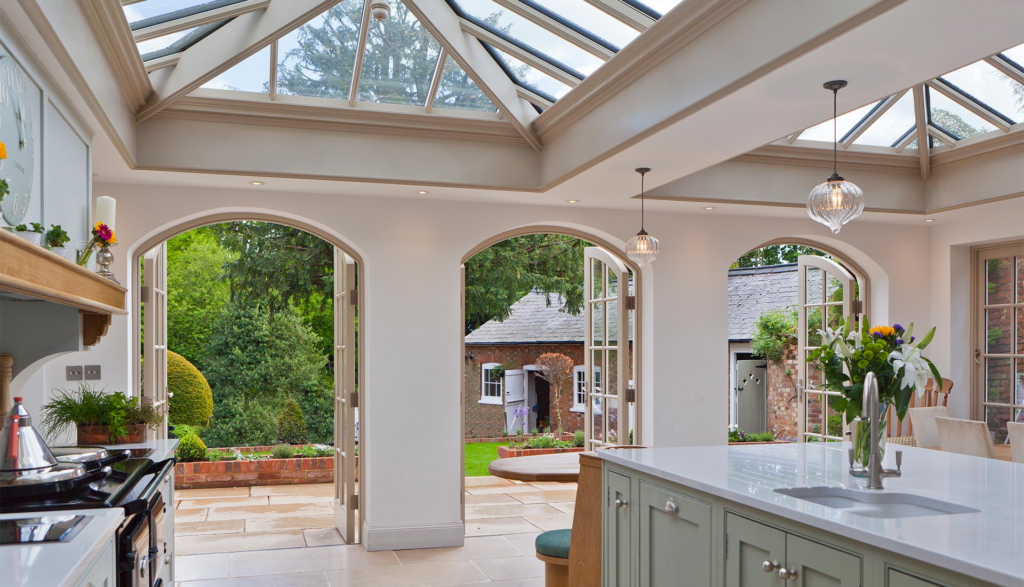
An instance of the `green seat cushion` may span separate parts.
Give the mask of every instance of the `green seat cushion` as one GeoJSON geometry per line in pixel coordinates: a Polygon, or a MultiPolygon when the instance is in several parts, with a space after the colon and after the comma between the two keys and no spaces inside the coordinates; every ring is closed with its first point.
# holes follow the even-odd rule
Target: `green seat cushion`
{"type": "Polygon", "coordinates": [[[535,544],[536,551],[543,555],[555,558],[568,558],[569,554],[571,534],[571,529],[562,529],[544,532],[537,537],[535,544]]]}

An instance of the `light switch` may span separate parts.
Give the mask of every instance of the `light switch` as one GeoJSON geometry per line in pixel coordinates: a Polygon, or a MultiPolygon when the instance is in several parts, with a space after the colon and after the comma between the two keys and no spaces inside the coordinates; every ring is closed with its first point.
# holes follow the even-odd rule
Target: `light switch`
{"type": "Polygon", "coordinates": [[[89,365],[84,367],[84,379],[88,381],[99,380],[101,379],[101,365],[89,365]]]}
{"type": "Polygon", "coordinates": [[[66,366],[66,381],[79,381],[83,380],[83,366],[66,366]]]}

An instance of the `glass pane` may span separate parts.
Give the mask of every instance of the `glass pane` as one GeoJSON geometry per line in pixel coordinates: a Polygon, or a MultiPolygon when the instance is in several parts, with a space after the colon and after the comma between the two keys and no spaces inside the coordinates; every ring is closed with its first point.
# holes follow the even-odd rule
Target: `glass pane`
{"type": "Polygon", "coordinates": [[[464,109],[469,110],[492,112],[496,111],[496,107],[480,89],[463,69],[452,58],[447,58],[442,76],[433,105],[436,108],[464,109]]]}
{"type": "Polygon", "coordinates": [[[603,423],[604,419],[601,408],[602,398],[598,397],[595,397],[591,400],[593,401],[592,414],[592,439],[598,441],[605,442],[604,427],[603,423]]]}
{"type": "MultiPolygon", "coordinates": [[[[1024,358],[1018,358],[1015,360],[1016,364],[1016,368],[1014,385],[1015,393],[1015,399],[1014,403],[1017,405],[1024,405],[1024,358]]],[[[1018,419],[1017,421],[1022,421],[1018,419]]]]}
{"type": "Polygon", "coordinates": [[[203,88],[269,93],[270,62],[270,47],[268,46],[242,62],[202,85],[203,88]]]}
{"type": "Polygon", "coordinates": [[[371,20],[368,31],[366,48],[360,80],[358,98],[365,101],[424,106],[441,47],[404,4],[400,1],[391,1],[391,15],[383,21],[371,20]]]}
{"type": "Polygon", "coordinates": [[[199,27],[194,28],[165,35],[137,43],[137,48],[145,61],[148,55],[162,51],[166,49],[181,39],[195,32],[199,27]]]}
{"type": "Polygon", "coordinates": [[[826,302],[841,302],[843,299],[843,289],[842,282],[837,278],[830,274],[826,274],[827,278],[827,293],[826,302]]]}
{"type": "Polygon", "coordinates": [[[643,0],[642,4],[655,10],[662,15],[666,13],[676,6],[682,3],[685,0],[643,0]]]}
{"type": "Polygon", "coordinates": [[[278,40],[277,94],[342,99],[348,100],[358,40],[363,4],[362,0],[346,0],[278,40]]]}
{"type": "Polygon", "coordinates": [[[618,301],[613,299],[605,302],[607,310],[607,330],[608,346],[614,346],[618,344],[619,336],[619,326],[618,322],[619,318],[618,313],[618,301]]]}
{"type": "Polygon", "coordinates": [[[906,149],[911,150],[916,150],[918,147],[918,139],[915,138],[906,148],[906,149]]]}
{"type": "Polygon", "coordinates": [[[624,47],[638,36],[639,32],[596,8],[585,0],[532,0],[537,4],[573,23],[579,28],[583,29],[607,41],[620,48],[624,47]]]}
{"type": "Polygon", "coordinates": [[[598,299],[603,298],[604,268],[604,264],[600,261],[596,259],[592,259],[592,299],[598,299]]]}
{"type": "MultiPolygon", "coordinates": [[[[805,433],[824,434],[825,430],[823,403],[821,394],[813,393],[805,393],[806,404],[805,405],[805,433]]],[[[807,442],[821,442],[820,439],[808,437],[807,442]]]]}
{"type": "Polygon", "coordinates": [[[864,132],[853,143],[857,145],[882,146],[887,147],[898,141],[909,129],[915,125],[915,115],[912,92],[908,91],[864,132]]]}
{"type": "MultiPolygon", "coordinates": [[[[820,367],[820,361],[810,362],[803,362],[802,360],[800,368],[806,369],[805,389],[821,389],[824,382],[824,372],[818,368],[820,367]]],[[[806,359],[806,354],[804,356],[806,359]]]]}
{"type": "Polygon", "coordinates": [[[591,316],[593,343],[594,346],[604,346],[604,311],[604,302],[596,302],[592,304],[592,312],[591,316]]]}
{"type": "Polygon", "coordinates": [[[929,97],[932,123],[961,139],[967,138],[990,131],[995,130],[995,126],[969,111],[940,93],[929,89],[929,97]]]}
{"type": "Polygon", "coordinates": [[[203,12],[243,1],[244,0],[146,0],[132,4],[124,5],[123,10],[126,17],[133,30],[203,12]]]}
{"type": "Polygon", "coordinates": [[[1007,442],[1007,423],[1010,419],[1013,410],[1008,408],[993,407],[989,406],[985,408],[986,418],[986,422],[990,433],[994,433],[994,442],[997,444],[1003,444],[1007,442]]]}
{"type": "Polygon", "coordinates": [[[822,303],[823,301],[822,284],[823,274],[822,270],[816,267],[807,267],[806,274],[806,296],[805,303],[809,304],[822,303]]]}
{"type": "Polygon", "coordinates": [[[603,363],[603,351],[599,350],[593,350],[591,354],[592,361],[591,365],[593,388],[590,392],[592,394],[598,394],[603,393],[604,386],[602,377],[603,373],[602,365],[603,363]]]}
{"type": "Polygon", "coordinates": [[[458,5],[469,15],[484,22],[494,28],[586,76],[590,74],[605,62],[601,59],[583,50],[497,4],[491,0],[457,0],[458,5]]]}
{"type": "Polygon", "coordinates": [[[1016,259],[1016,278],[1017,282],[1016,289],[1017,290],[1016,299],[1017,303],[1024,303],[1024,256],[1018,256],[1016,259]]]}
{"type": "Polygon", "coordinates": [[[985,310],[986,320],[986,337],[985,352],[989,354],[1008,354],[1012,352],[1013,344],[1013,329],[1014,309],[1009,307],[1002,308],[992,308],[985,310]]]}
{"type": "Polygon", "coordinates": [[[568,85],[538,70],[515,57],[495,48],[496,54],[502,59],[521,85],[537,90],[557,100],[573,89],[568,85]]]}
{"type": "MultiPolygon", "coordinates": [[[[836,119],[837,133],[837,138],[842,139],[844,135],[848,132],[874,107],[876,103],[872,103],[845,114],[841,115],[836,119]]],[[[833,142],[833,120],[830,119],[804,131],[798,138],[802,140],[807,140],[833,142]]]]}
{"type": "Polygon", "coordinates": [[[1016,354],[1024,355],[1024,307],[1018,307],[1015,311],[1016,337],[1015,335],[1016,345],[1016,354]]]}
{"type": "Polygon", "coordinates": [[[608,409],[608,421],[607,442],[614,444],[618,443],[618,421],[619,415],[618,404],[618,400],[614,398],[606,398],[608,409]]]}
{"type": "Polygon", "coordinates": [[[182,32],[174,33],[146,41],[137,44],[143,61],[154,59],[186,50],[228,22],[230,18],[204,25],[182,32]]]}
{"type": "Polygon", "coordinates": [[[985,358],[986,402],[1008,404],[1012,401],[1013,386],[1013,359],[1007,358],[985,358]]]}
{"type": "MultiPolygon", "coordinates": [[[[836,412],[833,408],[829,400],[829,396],[824,396],[823,398],[827,407],[826,430],[827,435],[836,439],[841,439],[843,436],[843,418],[842,414],[836,412]]],[[[833,441],[837,440],[829,440],[833,441]]]]}
{"type": "Polygon", "coordinates": [[[822,345],[822,339],[819,330],[823,329],[822,320],[822,308],[820,307],[811,307],[807,308],[806,312],[807,346],[812,347],[822,345]]]}
{"type": "Polygon", "coordinates": [[[983,60],[942,76],[942,79],[951,83],[983,104],[1016,122],[1024,121],[1024,86],[999,71],[983,60]]]}
{"type": "Polygon", "coordinates": [[[1015,257],[992,258],[986,261],[986,279],[987,283],[986,304],[1003,304],[1014,303],[1014,293],[1013,274],[1015,257]]]}
{"type": "Polygon", "coordinates": [[[606,363],[604,367],[606,382],[604,392],[607,395],[619,395],[618,368],[619,370],[617,350],[608,350],[606,357],[606,363]]]}
{"type": "Polygon", "coordinates": [[[840,326],[844,318],[844,308],[840,305],[826,306],[827,322],[827,326],[835,330],[840,326]]]}
{"type": "Polygon", "coordinates": [[[608,272],[608,288],[607,297],[612,298],[618,296],[618,278],[617,274],[614,270],[609,267],[608,272]]]}
{"type": "Polygon", "coordinates": [[[1002,52],[1001,55],[1012,61],[1019,66],[1024,67],[1024,44],[1022,44],[1002,52]]]}

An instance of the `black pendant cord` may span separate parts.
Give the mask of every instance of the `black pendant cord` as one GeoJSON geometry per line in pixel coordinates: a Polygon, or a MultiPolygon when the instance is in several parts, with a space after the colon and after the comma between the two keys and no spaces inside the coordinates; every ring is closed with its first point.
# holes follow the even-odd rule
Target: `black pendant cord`
{"type": "Polygon", "coordinates": [[[834,101],[833,115],[834,135],[834,143],[833,147],[834,155],[834,175],[838,176],[837,167],[837,100],[838,88],[833,89],[834,101]]]}
{"type": "Polygon", "coordinates": [[[644,203],[645,205],[644,188],[644,182],[645,174],[641,173],[641,228],[641,232],[645,232],[644,220],[645,216],[645,210],[644,203]]]}

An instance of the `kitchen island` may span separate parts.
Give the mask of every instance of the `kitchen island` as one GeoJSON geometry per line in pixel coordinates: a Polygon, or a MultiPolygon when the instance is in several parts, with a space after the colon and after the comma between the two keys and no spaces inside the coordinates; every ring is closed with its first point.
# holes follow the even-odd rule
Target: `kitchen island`
{"type": "Polygon", "coordinates": [[[884,466],[895,469],[895,448],[903,450],[902,477],[884,479],[884,491],[864,491],[865,480],[849,475],[848,443],[606,450],[598,452],[603,460],[604,520],[603,577],[606,586],[679,584],[679,577],[686,577],[685,585],[768,586],[836,585],[846,587],[913,587],[977,585],[1024,587],[1024,465],[909,447],[888,447],[884,466]],[[831,490],[794,491],[803,498],[775,491],[826,486],[831,490]],[[892,504],[863,504],[857,499],[876,500],[883,493],[892,504]]]}

